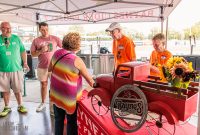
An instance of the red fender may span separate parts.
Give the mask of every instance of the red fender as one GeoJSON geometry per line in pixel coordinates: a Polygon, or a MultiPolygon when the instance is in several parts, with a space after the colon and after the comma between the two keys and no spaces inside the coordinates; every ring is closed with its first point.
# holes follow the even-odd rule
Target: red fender
{"type": "Polygon", "coordinates": [[[106,89],[102,88],[96,88],[92,89],[88,94],[88,97],[90,97],[94,95],[96,95],[100,97],[103,104],[103,105],[108,106],[110,106],[110,104],[112,97],[108,91],[106,89]]]}
{"type": "Polygon", "coordinates": [[[159,101],[153,101],[155,102],[150,102],[148,105],[148,109],[153,112],[155,112],[155,113],[164,115],[168,121],[169,124],[173,125],[177,123],[178,123],[178,117],[174,110],[168,105],[166,103],[159,101]]]}

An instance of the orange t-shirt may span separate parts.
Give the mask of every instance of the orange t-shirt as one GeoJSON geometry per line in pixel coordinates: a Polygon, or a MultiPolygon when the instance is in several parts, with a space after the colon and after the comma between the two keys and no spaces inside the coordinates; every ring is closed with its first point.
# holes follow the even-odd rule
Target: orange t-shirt
{"type": "MultiPolygon", "coordinates": [[[[167,50],[166,50],[162,52],[158,52],[154,50],[151,55],[150,60],[151,65],[157,66],[161,71],[162,66],[166,65],[166,64],[168,60],[168,59],[172,57],[172,54],[167,50]]],[[[153,76],[157,76],[162,78],[162,75],[154,72],[152,71],[149,73],[153,76]]]]}
{"type": "Polygon", "coordinates": [[[117,66],[122,63],[128,62],[136,60],[135,47],[135,45],[133,41],[127,37],[123,35],[121,39],[115,40],[113,40],[113,52],[115,63],[115,71],[117,67],[117,66]]]}

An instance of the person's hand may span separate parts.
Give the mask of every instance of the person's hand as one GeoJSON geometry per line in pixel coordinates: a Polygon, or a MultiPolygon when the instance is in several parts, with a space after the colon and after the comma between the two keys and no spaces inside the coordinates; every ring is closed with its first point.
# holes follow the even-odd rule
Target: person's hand
{"type": "Polygon", "coordinates": [[[42,46],[41,51],[41,53],[47,52],[48,51],[48,47],[49,46],[46,45],[42,46]]]}
{"type": "Polygon", "coordinates": [[[27,63],[24,63],[23,68],[24,72],[29,72],[30,70],[30,69],[27,63]]]}
{"type": "Polygon", "coordinates": [[[151,70],[150,68],[151,71],[159,74],[160,72],[159,68],[155,66],[151,66],[151,70]]]}

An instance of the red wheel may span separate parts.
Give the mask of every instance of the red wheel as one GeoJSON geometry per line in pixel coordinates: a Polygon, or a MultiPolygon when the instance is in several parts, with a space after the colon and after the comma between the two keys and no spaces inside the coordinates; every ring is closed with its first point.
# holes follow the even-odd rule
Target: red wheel
{"type": "Polygon", "coordinates": [[[174,123],[173,125],[169,124],[165,116],[160,114],[150,112],[149,111],[147,115],[146,126],[147,131],[148,129],[149,134],[154,135],[174,135],[176,130],[176,126],[174,123]]]}
{"type": "Polygon", "coordinates": [[[99,115],[104,115],[108,112],[109,108],[109,107],[103,105],[103,104],[100,97],[97,95],[92,95],[91,99],[91,103],[94,111],[99,115]]]}

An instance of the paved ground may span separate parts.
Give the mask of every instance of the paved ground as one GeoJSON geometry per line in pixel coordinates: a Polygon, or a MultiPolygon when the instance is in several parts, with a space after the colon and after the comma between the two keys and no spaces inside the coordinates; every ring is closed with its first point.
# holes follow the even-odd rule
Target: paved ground
{"type": "Polygon", "coordinates": [[[16,101],[11,101],[10,104],[12,111],[8,116],[1,118],[0,119],[0,135],[53,135],[54,119],[49,115],[50,113],[48,106],[45,111],[38,113],[35,110],[35,109],[39,104],[40,103],[30,102],[24,102],[24,104],[27,108],[28,109],[28,113],[26,114],[20,114],[17,110],[17,105],[16,101]]]}

